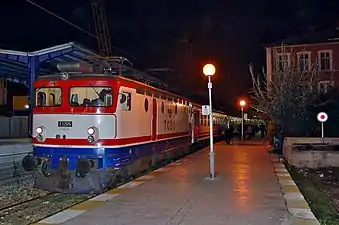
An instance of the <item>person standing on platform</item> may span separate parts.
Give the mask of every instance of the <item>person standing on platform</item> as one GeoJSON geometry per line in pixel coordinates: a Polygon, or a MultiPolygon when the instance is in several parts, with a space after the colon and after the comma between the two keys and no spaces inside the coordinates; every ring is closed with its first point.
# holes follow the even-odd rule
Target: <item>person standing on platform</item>
{"type": "Polygon", "coordinates": [[[230,145],[231,143],[231,141],[233,137],[234,128],[231,126],[227,127],[226,128],[224,134],[225,132],[225,140],[227,145],[230,145]]]}

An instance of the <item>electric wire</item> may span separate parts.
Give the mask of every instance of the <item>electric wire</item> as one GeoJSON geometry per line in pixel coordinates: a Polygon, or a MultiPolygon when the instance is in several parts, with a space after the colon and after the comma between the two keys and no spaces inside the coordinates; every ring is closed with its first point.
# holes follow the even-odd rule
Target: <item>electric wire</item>
{"type": "MultiPolygon", "coordinates": [[[[77,29],[98,40],[99,40],[99,37],[82,28],[71,22],[52,12],[34,2],[30,0],[26,0],[26,2],[27,2],[44,11],[49,14],[50,14],[55,17],[72,26],[77,29]]],[[[108,47],[114,48],[114,49],[119,51],[124,54],[125,54],[135,60],[137,59],[132,55],[121,49],[115,46],[110,44],[110,46],[108,47]]]]}

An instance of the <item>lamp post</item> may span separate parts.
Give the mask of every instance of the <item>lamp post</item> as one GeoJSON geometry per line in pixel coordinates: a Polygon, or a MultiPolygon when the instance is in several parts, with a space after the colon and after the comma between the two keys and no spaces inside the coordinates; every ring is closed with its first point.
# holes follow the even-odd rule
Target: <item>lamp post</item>
{"type": "Polygon", "coordinates": [[[212,64],[207,64],[203,67],[203,71],[204,75],[208,77],[208,84],[209,100],[209,104],[210,112],[209,116],[210,134],[210,154],[209,152],[210,158],[210,176],[213,180],[215,178],[214,163],[214,155],[213,136],[213,123],[212,104],[212,85],[211,78],[215,73],[216,70],[214,65],[212,64]]]}
{"type": "Polygon", "coordinates": [[[242,115],[242,122],[241,137],[241,141],[243,141],[244,137],[244,107],[246,104],[247,103],[243,100],[241,100],[240,103],[242,115]]]}

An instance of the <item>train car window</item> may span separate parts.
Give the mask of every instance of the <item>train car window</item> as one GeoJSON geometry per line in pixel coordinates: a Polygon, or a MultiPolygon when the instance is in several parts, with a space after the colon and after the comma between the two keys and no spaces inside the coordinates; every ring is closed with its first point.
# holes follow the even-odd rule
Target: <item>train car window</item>
{"type": "Polygon", "coordinates": [[[161,105],[161,112],[164,113],[164,102],[162,102],[161,105]]]}
{"type": "Polygon", "coordinates": [[[121,105],[122,103],[122,110],[125,111],[131,111],[131,93],[127,92],[123,92],[122,94],[121,92],[120,103],[121,105]]]}
{"type": "Polygon", "coordinates": [[[42,88],[37,88],[35,89],[36,97],[35,106],[38,107],[49,107],[49,106],[53,107],[57,106],[61,106],[62,100],[62,92],[61,88],[57,87],[44,87],[42,88]]]}
{"type": "Polygon", "coordinates": [[[145,112],[148,112],[149,105],[148,104],[148,100],[149,99],[145,98],[144,105],[145,112]]]}
{"type": "Polygon", "coordinates": [[[177,104],[175,104],[175,114],[177,114],[177,104]]]}
{"type": "Polygon", "coordinates": [[[195,112],[194,115],[194,123],[195,125],[199,125],[199,120],[200,122],[199,118],[199,114],[195,112]]]}
{"type": "Polygon", "coordinates": [[[111,87],[101,87],[93,86],[87,87],[83,86],[85,87],[71,87],[70,90],[70,95],[69,104],[73,107],[85,107],[89,106],[96,107],[105,107],[112,106],[113,102],[112,97],[113,92],[111,87]]]}

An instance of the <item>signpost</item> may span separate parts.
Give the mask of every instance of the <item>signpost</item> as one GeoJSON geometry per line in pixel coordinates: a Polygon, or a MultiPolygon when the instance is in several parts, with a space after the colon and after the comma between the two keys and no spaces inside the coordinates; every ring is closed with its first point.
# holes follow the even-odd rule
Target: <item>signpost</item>
{"type": "Polygon", "coordinates": [[[204,116],[209,115],[210,115],[211,111],[210,113],[210,109],[209,105],[203,105],[202,108],[202,115],[206,115],[204,116]]]}
{"type": "Polygon", "coordinates": [[[247,120],[248,118],[248,114],[246,113],[244,113],[244,118],[242,119],[247,120]]]}
{"type": "Polygon", "coordinates": [[[321,135],[323,143],[324,145],[324,121],[325,123],[328,119],[328,117],[327,113],[323,112],[321,112],[317,114],[317,119],[321,124],[321,135]]]}

